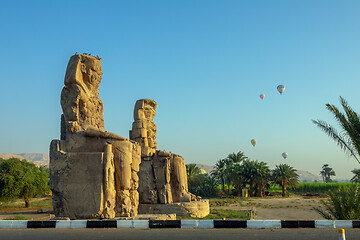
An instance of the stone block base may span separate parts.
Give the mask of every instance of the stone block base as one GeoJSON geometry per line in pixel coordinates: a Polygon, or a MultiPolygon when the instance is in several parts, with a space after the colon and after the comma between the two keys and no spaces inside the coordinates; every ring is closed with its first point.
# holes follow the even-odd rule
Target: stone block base
{"type": "Polygon", "coordinates": [[[138,214],[135,218],[134,216],[134,220],[176,220],[176,214],[138,214]]]}
{"type": "Polygon", "coordinates": [[[209,202],[210,201],[206,199],[204,200],[189,202],[184,202],[168,204],[140,204],[139,207],[139,213],[142,214],[175,214],[178,216],[185,216],[189,217],[202,218],[206,216],[210,213],[209,202]]]}

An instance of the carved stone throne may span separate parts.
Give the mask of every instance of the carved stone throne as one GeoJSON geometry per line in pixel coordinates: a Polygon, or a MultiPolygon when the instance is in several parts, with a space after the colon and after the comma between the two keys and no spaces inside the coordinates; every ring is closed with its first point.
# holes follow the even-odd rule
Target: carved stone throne
{"type": "Polygon", "coordinates": [[[138,187],[138,177],[139,165],[141,161],[141,146],[135,142],[115,134],[105,131],[103,113],[103,104],[99,96],[99,86],[102,75],[101,58],[84,54],[71,56],[67,67],[63,89],[61,95],[61,104],[63,112],[61,119],[61,140],[53,140],[50,145],[50,184],[53,194],[53,205],[56,217],[68,217],[72,219],[105,218],[113,218],[117,216],[126,217],[136,216],[139,202],[138,187]]]}

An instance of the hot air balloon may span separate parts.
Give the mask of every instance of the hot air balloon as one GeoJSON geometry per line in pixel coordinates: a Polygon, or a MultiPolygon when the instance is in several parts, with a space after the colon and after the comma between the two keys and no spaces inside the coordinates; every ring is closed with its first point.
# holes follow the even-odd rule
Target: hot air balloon
{"type": "Polygon", "coordinates": [[[256,139],[252,139],[251,142],[251,143],[255,148],[256,143],[257,145],[257,140],[256,139]]]}
{"type": "Polygon", "coordinates": [[[284,152],[283,151],[282,156],[285,160],[288,156],[288,153],[284,152]]]}
{"type": "Polygon", "coordinates": [[[261,94],[260,97],[262,100],[265,98],[265,94],[261,94]]]}
{"type": "Polygon", "coordinates": [[[285,87],[284,85],[279,85],[278,84],[277,89],[282,96],[283,91],[284,93],[285,87]]]}

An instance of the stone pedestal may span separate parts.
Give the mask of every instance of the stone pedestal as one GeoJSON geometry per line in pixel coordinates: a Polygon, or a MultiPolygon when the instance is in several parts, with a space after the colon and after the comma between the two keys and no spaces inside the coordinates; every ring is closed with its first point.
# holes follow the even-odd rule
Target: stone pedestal
{"type": "Polygon", "coordinates": [[[140,204],[139,207],[139,214],[176,214],[176,216],[182,216],[198,218],[202,218],[206,216],[210,213],[209,202],[209,200],[202,200],[198,201],[188,202],[183,202],[167,204],[140,204]]]}
{"type": "Polygon", "coordinates": [[[105,147],[104,152],[66,152],[60,151],[60,144],[64,141],[53,140],[51,144],[51,156],[50,160],[51,170],[51,179],[50,184],[53,194],[53,203],[55,215],[59,217],[68,217],[72,219],[105,218],[114,218],[115,214],[116,198],[114,180],[114,162],[113,153],[106,149],[111,149],[111,145],[105,147]]]}

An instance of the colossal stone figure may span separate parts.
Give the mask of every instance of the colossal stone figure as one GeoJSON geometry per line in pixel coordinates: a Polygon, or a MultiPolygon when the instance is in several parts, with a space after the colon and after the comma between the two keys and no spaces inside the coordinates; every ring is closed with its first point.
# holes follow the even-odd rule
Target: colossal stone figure
{"type": "Polygon", "coordinates": [[[188,192],[186,168],[184,160],[181,156],[163,151],[156,150],[157,146],[156,140],[156,125],[153,120],[156,114],[157,103],[153,100],[147,99],[141,99],[136,102],[134,112],[134,120],[130,134],[130,138],[141,145],[141,161],[139,174],[139,179],[140,211],[142,213],[175,213],[179,215],[186,215],[194,217],[203,217],[209,214],[209,205],[208,200],[204,200],[188,192]]]}
{"type": "Polygon", "coordinates": [[[136,216],[139,202],[138,187],[138,172],[141,159],[141,147],[135,142],[115,134],[105,131],[103,113],[103,104],[99,96],[99,86],[102,75],[101,58],[83,54],[75,54],[69,61],[65,76],[65,85],[61,94],[61,104],[63,111],[61,119],[61,140],[52,140],[50,147],[50,184],[53,194],[53,205],[56,217],[68,217],[72,219],[91,218],[113,218],[117,216],[127,217],[136,216]]]}

